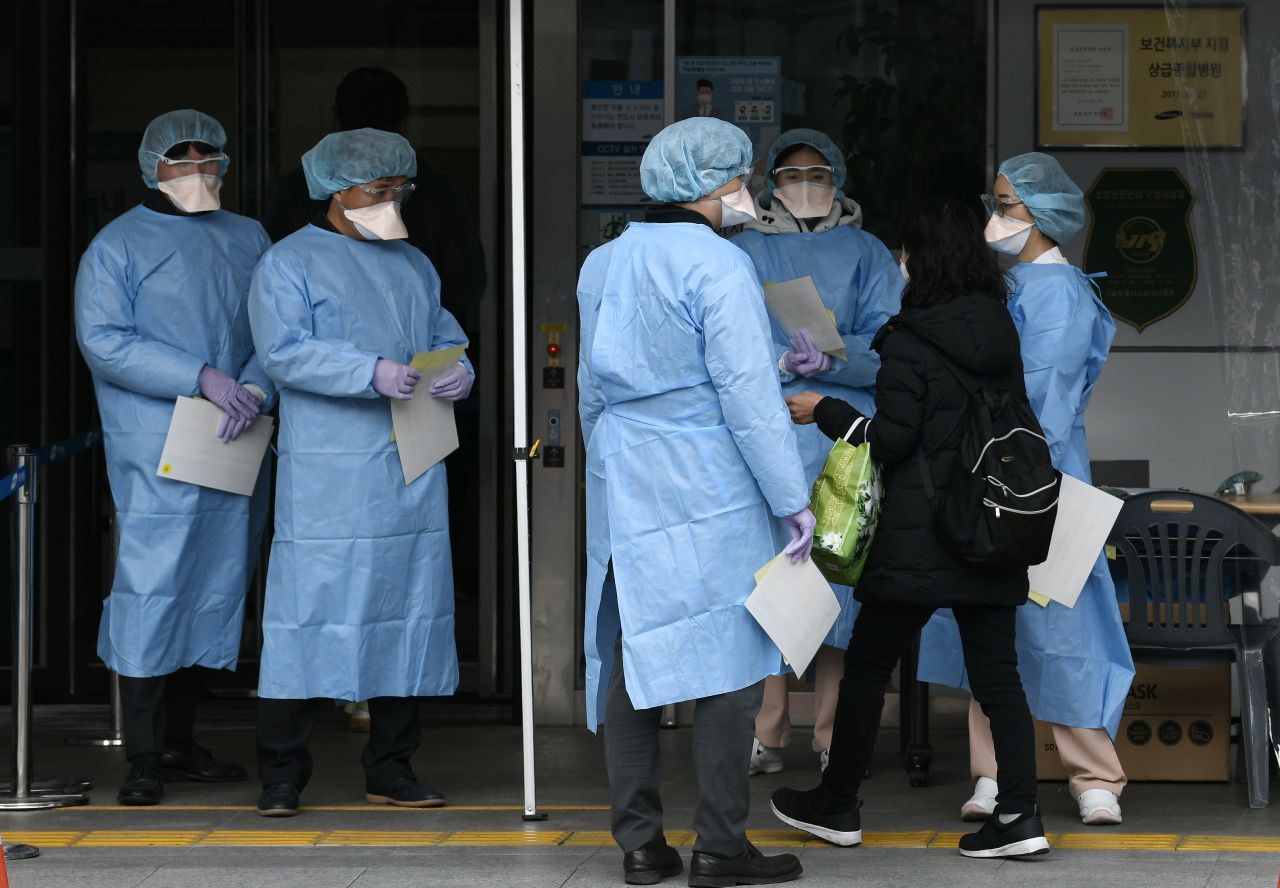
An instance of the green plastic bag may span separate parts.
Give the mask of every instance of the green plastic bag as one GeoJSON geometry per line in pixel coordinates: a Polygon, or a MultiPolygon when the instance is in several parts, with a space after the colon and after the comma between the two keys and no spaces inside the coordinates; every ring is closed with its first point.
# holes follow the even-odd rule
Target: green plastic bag
{"type": "Polygon", "coordinates": [[[862,574],[880,515],[883,490],[880,466],[871,459],[869,445],[863,444],[855,447],[842,439],[837,439],[813,487],[811,507],[817,519],[811,558],[827,580],[844,585],[855,585],[862,574]]]}

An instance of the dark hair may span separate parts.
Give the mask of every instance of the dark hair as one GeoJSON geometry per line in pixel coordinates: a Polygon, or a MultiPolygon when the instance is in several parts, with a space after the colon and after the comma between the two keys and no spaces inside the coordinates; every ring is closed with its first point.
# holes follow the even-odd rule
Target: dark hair
{"type": "Polygon", "coordinates": [[[339,128],[344,131],[369,127],[390,132],[398,131],[408,114],[409,106],[407,89],[403,81],[390,71],[379,68],[366,67],[353,70],[346,75],[337,87],[334,108],[339,128]]]}
{"type": "Polygon", "coordinates": [[[986,243],[978,216],[968,207],[954,200],[946,199],[927,202],[908,210],[903,219],[902,238],[909,278],[902,297],[904,312],[942,304],[961,297],[984,297],[1004,301],[1009,295],[1007,279],[1000,269],[994,253],[986,243]]]}
{"type": "Polygon", "coordinates": [[[187,157],[189,146],[194,146],[197,152],[203,155],[209,155],[217,153],[217,149],[207,143],[199,141],[184,141],[174,145],[164,152],[164,156],[169,159],[174,160],[183,159],[187,157]]]}
{"type": "Polygon", "coordinates": [[[826,157],[817,147],[803,142],[799,142],[789,146],[777,155],[775,159],[773,167],[769,172],[771,174],[780,168],[786,165],[786,161],[799,151],[807,149],[824,157],[824,163],[830,163],[826,159],[826,157]]]}
{"type": "Polygon", "coordinates": [[[700,90],[704,87],[714,90],[714,86],[713,82],[707,79],[699,79],[696,85],[696,89],[700,90]]]}

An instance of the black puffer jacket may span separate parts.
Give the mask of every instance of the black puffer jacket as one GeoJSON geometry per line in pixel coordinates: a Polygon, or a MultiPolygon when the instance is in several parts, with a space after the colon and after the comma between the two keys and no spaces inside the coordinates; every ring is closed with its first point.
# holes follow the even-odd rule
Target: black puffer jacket
{"type": "MultiPolygon", "coordinates": [[[[914,337],[922,338],[964,370],[996,386],[1020,393],[1025,392],[1018,334],[1005,304],[983,297],[963,297],[946,304],[899,315],[888,322],[873,343],[883,362],[876,381],[876,414],[867,434],[873,456],[883,467],[885,488],[883,510],[864,574],[854,593],[858,600],[947,607],[957,605],[1017,605],[1025,602],[1029,586],[1025,570],[1006,573],[978,573],[964,566],[943,547],[933,528],[933,508],[924,488],[917,451],[923,445],[936,492],[946,491],[957,452],[959,423],[968,400],[965,390],[937,355],[914,337]]],[[[824,398],[815,409],[815,418],[824,432],[834,438],[846,433],[854,417],[853,408],[838,399],[824,398]]]]}

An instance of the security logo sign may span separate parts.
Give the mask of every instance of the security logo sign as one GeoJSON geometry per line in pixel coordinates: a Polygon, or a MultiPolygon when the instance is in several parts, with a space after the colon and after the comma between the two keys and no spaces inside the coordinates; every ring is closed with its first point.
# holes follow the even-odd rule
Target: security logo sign
{"type": "Polygon", "coordinates": [[[1085,255],[1085,268],[1089,273],[1106,272],[1108,277],[1100,281],[1103,300],[1115,318],[1135,327],[1139,332],[1174,313],[1186,303],[1194,290],[1197,277],[1197,261],[1189,218],[1194,196],[1179,171],[1173,168],[1106,168],[1087,193],[1092,220],[1085,255]]]}

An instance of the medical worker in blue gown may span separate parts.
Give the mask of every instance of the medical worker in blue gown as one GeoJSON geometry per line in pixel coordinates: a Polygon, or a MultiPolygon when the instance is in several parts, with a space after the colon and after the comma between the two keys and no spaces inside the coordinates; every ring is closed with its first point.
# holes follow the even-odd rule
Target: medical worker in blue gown
{"type": "MultiPolygon", "coordinates": [[[[1027,392],[1050,444],[1055,467],[1087,484],[1091,482],[1084,418],[1092,390],[1106,360],[1114,334],[1114,322],[1088,278],[1065,259],[1060,248],[1082,230],[1086,212],[1082,193],[1052,156],[1031,152],[1003,162],[991,194],[984,198],[991,216],[985,236],[993,249],[1013,257],[1011,311],[1020,335],[1027,392]]],[[[1017,638],[1019,668],[1031,710],[1037,718],[1050,724],[1083,824],[1092,825],[1121,823],[1119,797],[1127,781],[1113,744],[1134,672],[1112,580],[1102,552],[1094,569],[1074,609],[1050,601],[1046,608],[1032,602],[1018,609],[1017,638]]],[[[949,612],[938,613],[924,631],[919,676],[923,681],[966,687],[956,625],[949,612]]],[[[961,809],[966,820],[984,819],[994,809],[997,775],[989,725],[975,702],[970,705],[971,772],[976,783],[974,795],[961,809]]]]}
{"type": "Polygon", "coordinates": [[[802,869],[793,854],[765,858],[745,838],[749,798],[747,767],[765,676],[782,671],[781,654],[743,605],[755,586],[754,573],[778,552],[770,524],[785,519],[793,538],[785,550],[793,560],[807,558],[815,522],[792,424],[781,394],[761,289],[748,257],[717,232],[751,218],[754,206],[743,182],[752,162],[751,142],[739,128],[715,118],[694,118],[671,125],[652,139],[641,160],[642,186],[658,205],[616,239],[589,254],[577,283],[582,343],[578,370],[580,422],[587,449],[588,576],[585,638],[588,724],[594,731],[603,720],[612,805],[612,833],[623,852],[626,881],[647,885],[683,871],[680,855],[663,838],[658,730],[663,705],[697,700],[693,726],[694,774],[699,796],[693,825],[697,833],[689,885],[764,884],[796,878],[802,869]]]}
{"type": "Polygon", "coordinates": [[[275,389],[254,355],[246,309],[250,275],[270,242],[258,222],[220,209],[220,189],[230,161],[223,152],[228,137],[216,119],[192,109],[159,115],[146,127],[137,156],[147,195],[143,202],[108,224],[93,240],[80,262],[75,297],[77,339],[94,381],[119,532],[119,553],[112,590],[105,602],[98,642],[99,657],[120,676],[126,752],[132,768],[117,797],[123,805],[152,805],[163,799],[164,779],[215,782],[245,780],[244,768],[220,762],[191,738],[203,669],[233,669],[237,663],[245,597],[265,520],[269,468],[264,464],[254,496],[246,497],[156,476],[177,397],[203,396],[221,409],[218,436],[231,442],[274,400],[275,389]]]}
{"type": "Polygon", "coordinates": [[[415,152],[402,136],[371,128],[329,134],[301,158],[311,198],[330,200],[323,214],[267,252],[253,276],[249,315],[258,356],[280,391],[280,427],[275,529],[265,603],[258,717],[259,771],[263,787],[257,810],[265,816],[292,816],[313,768],[307,742],[324,699],[370,702],[371,734],[362,758],[368,802],[409,807],[443,806],[444,794],[416,780],[410,761],[420,742],[418,696],[452,695],[458,682],[446,480],[443,462],[406,485],[393,436],[390,401],[433,398],[459,402],[470,393],[474,374],[465,356],[428,385],[410,365],[415,354],[466,344],[455,317],[441,307],[439,277],[424,253],[408,244],[399,206],[413,191],[415,152]]]}
{"type": "MultiPolygon", "coordinates": [[[[732,241],[750,256],[761,283],[811,277],[843,340],[847,358],[825,355],[804,341],[791,343],[778,325],[772,324],[773,348],[784,396],[808,390],[843,399],[868,416],[874,415],[874,384],[881,361],[869,345],[877,332],[899,308],[904,277],[884,243],[861,229],[862,208],[842,192],[847,172],[841,150],[823,132],[796,128],[781,135],[770,148],[766,186],[756,200],[756,215],[732,241]]],[[[842,610],[814,659],[815,709],[813,748],[823,769],[828,756],[844,659],[858,608],[850,587],[833,583],[842,610]]],[[[778,773],[784,768],[781,750],[790,740],[787,680],[781,675],[766,679],[763,704],[757,719],[749,773],[778,773]]],[[[807,482],[814,483],[831,449],[831,440],[812,424],[795,426],[807,482]]],[[[775,537],[786,537],[782,522],[775,522],[775,537]]]]}

